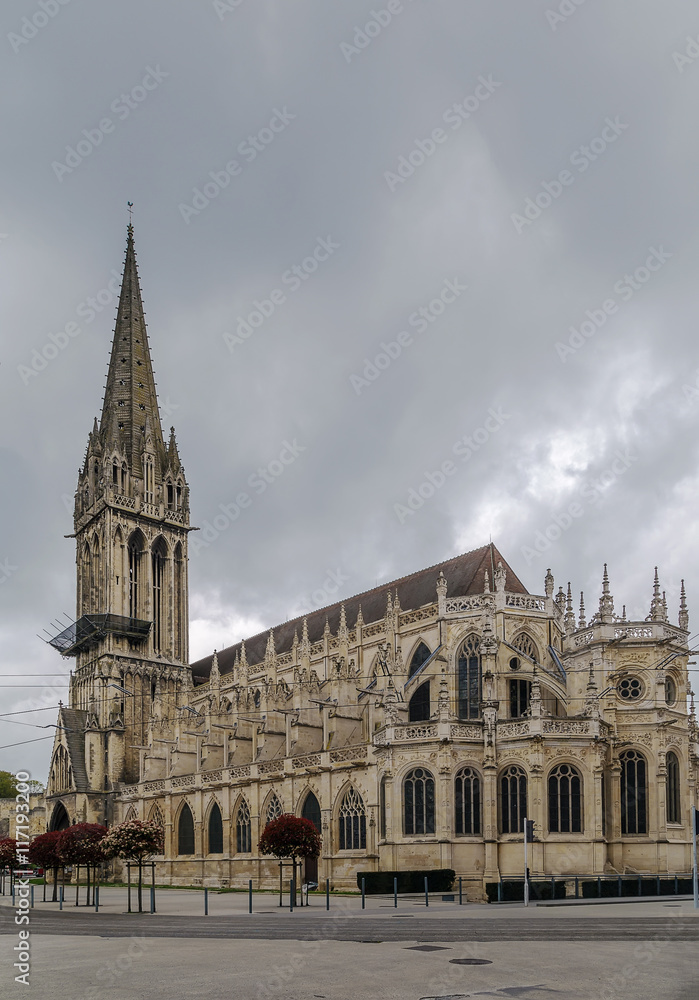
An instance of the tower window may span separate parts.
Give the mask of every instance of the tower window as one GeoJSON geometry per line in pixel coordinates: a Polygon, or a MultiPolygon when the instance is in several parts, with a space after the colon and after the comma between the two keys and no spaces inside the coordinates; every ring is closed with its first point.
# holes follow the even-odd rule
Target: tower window
{"type": "Polygon", "coordinates": [[[510,718],[518,718],[524,716],[529,708],[531,685],[529,681],[521,679],[510,679],[509,683],[510,693],[510,718]]]}
{"type": "Polygon", "coordinates": [[[474,719],[480,717],[481,683],[481,670],[479,644],[479,638],[475,635],[470,635],[464,642],[458,658],[458,701],[459,717],[463,719],[474,719]]]}
{"type": "Polygon", "coordinates": [[[622,835],[646,834],[647,830],[647,813],[646,809],[647,797],[646,764],[645,758],[634,749],[622,753],[619,759],[622,767],[621,776],[621,791],[622,835]]]}

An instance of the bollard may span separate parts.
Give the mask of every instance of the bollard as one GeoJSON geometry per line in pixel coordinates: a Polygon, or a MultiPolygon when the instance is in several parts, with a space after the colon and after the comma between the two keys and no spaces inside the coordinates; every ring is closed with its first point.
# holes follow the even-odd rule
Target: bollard
{"type": "Polygon", "coordinates": [[[150,912],[151,914],[155,913],[155,889],[152,885],[150,888],[150,912]]]}
{"type": "Polygon", "coordinates": [[[12,888],[12,893],[11,891],[12,900],[12,905],[14,908],[15,904],[15,887],[13,883],[12,888]]]}
{"type": "Polygon", "coordinates": [[[463,894],[462,879],[460,876],[459,881],[459,905],[463,905],[463,894]]]}
{"type": "Polygon", "coordinates": [[[597,895],[599,899],[601,896],[601,878],[599,875],[597,878],[597,895]]]}
{"type": "Polygon", "coordinates": [[[642,892],[642,879],[640,875],[638,877],[638,893],[637,891],[638,896],[641,896],[642,892]]]}
{"type": "Polygon", "coordinates": [[[330,910],[330,883],[329,878],[326,878],[326,910],[330,910]]]}
{"type": "Polygon", "coordinates": [[[398,880],[395,876],[393,881],[394,885],[394,908],[397,908],[398,904],[398,880]]]}
{"type": "Polygon", "coordinates": [[[99,912],[99,885],[95,886],[93,894],[94,898],[94,902],[95,912],[99,912]]]}
{"type": "Polygon", "coordinates": [[[621,876],[618,876],[618,897],[621,898],[622,894],[622,880],[621,876]]]}
{"type": "Polygon", "coordinates": [[[498,903],[502,903],[502,878],[499,878],[497,889],[498,903]]]}
{"type": "Polygon", "coordinates": [[[575,880],[575,899],[579,899],[579,879],[576,875],[575,880]]]}
{"type": "Polygon", "coordinates": [[[428,878],[426,875],[424,878],[425,906],[427,907],[429,906],[428,887],[428,878]]]}
{"type": "Polygon", "coordinates": [[[293,912],[294,907],[295,895],[295,884],[293,878],[290,882],[290,912],[293,912]]]}
{"type": "Polygon", "coordinates": [[[365,909],[365,878],[362,878],[361,883],[361,888],[362,904],[361,902],[362,909],[365,909]]]}
{"type": "Polygon", "coordinates": [[[204,915],[208,915],[208,888],[204,888],[204,915]]]}
{"type": "Polygon", "coordinates": [[[249,881],[248,893],[249,899],[248,898],[249,906],[249,913],[252,914],[253,910],[253,883],[251,878],[249,881]]]}
{"type": "Polygon", "coordinates": [[[551,900],[555,900],[556,896],[555,895],[555,878],[556,877],[552,876],[551,881],[551,900]]]}
{"type": "Polygon", "coordinates": [[[674,894],[678,896],[678,877],[676,874],[674,877],[674,894]]]}
{"type": "Polygon", "coordinates": [[[660,894],[660,877],[658,874],[656,877],[656,895],[659,896],[660,894]]]}
{"type": "Polygon", "coordinates": [[[30,907],[34,909],[34,892],[35,888],[33,884],[30,887],[30,907]]]}
{"type": "Polygon", "coordinates": [[[60,886],[59,897],[59,910],[62,910],[63,908],[64,893],[64,889],[63,885],[60,886]]]}

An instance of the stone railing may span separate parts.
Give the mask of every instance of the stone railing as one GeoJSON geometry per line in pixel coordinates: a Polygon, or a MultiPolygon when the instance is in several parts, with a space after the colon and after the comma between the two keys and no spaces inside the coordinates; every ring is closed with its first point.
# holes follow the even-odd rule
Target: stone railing
{"type": "Polygon", "coordinates": [[[320,639],[320,641],[313,643],[310,648],[311,655],[316,655],[320,654],[324,652],[324,641],[320,639]]]}
{"type": "Polygon", "coordinates": [[[368,748],[365,743],[357,746],[336,749],[330,751],[329,755],[331,763],[341,763],[347,761],[357,761],[366,760],[368,748]]]}
{"type": "Polygon", "coordinates": [[[465,739],[482,741],[483,737],[483,731],[482,727],[478,725],[452,724],[450,727],[450,735],[451,739],[465,739]]]}
{"type": "Polygon", "coordinates": [[[178,787],[195,785],[195,777],[192,773],[188,775],[174,776],[171,779],[172,787],[178,787]]]}
{"type": "Polygon", "coordinates": [[[295,769],[305,768],[313,766],[320,766],[322,758],[320,753],[313,753],[293,758],[292,759],[292,767],[295,769]]]}
{"type": "Polygon", "coordinates": [[[284,759],[279,759],[277,760],[272,760],[259,763],[257,766],[259,774],[276,773],[283,772],[284,768],[284,759]]]}
{"type": "Polygon", "coordinates": [[[178,523],[185,523],[186,519],[186,515],[185,511],[172,509],[166,507],[164,511],[164,516],[166,520],[178,523]]]}
{"type": "Polygon", "coordinates": [[[402,612],[399,617],[400,627],[430,619],[436,616],[437,612],[437,605],[433,604],[422,608],[410,611],[402,612]]]}
{"type": "Polygon", "coordinates": [[[437,725],[423,724],[425,725],[409,725],[395,726],[393,729],[393,739],[397,742],[403,742],[418,741],[437,737],[437,725]]]}
{"type": "Polygon", "coordinates": [[[630,638],[653,638],[653,628],[650,624],[649,626],[633,627],[616,627],[614,631],[614,637],[619,638],[622,636],[626,636],[630,638]]]}
{"type": "Polygon", "coordinates": [[[505,599],[506,607],[527,610],[531,610],[544,612],[546,609],[546,603],[545,598],[529,595],[510,594],[506,592],[505,599]]]}
{"type": "Polygon", "coordinates": [[[447,614],[464,612],[481,609],[484,605],[483,595],[477,595],[475,596],[466,596],[450,598],[446,599],[445,609],[447,614]]]}
{"type": "Polygon", "coordinates": [[[144,789],[146,792],[157,791],[164,791],[166,786],[164,780],[152,780],[144,782],[144,789]]]}
{"type": "Polygon", "coordinates": [[[368,638],[379,635],[384,633],[385,629],[385,622],[382,620],[364,627],[362,629],[363,638],[368,638]]]}
{"type": "Polygon", "coordinates": [[[111,498],[112,502],[117,506],[127,509],[135,510],[136,506],[136,500],[134,497],[130,497],[118,494],[113,494],[111,498]]]}
{"type": "Polygon", "coordinates": [[[520,738],[529,735],[530,731],[530,722],[528,720],[520,722],[510,722],[498,723],[497,730],[497,734],[498,738],[520,738]]]}
{"type": "Polygon", "coordinates": [[[249,778],[251,773],[251,765],[241,765],[239,766],[231,767],[229,771],[230,779],[235,780],[249,778]]]}
{"type": "Polygon", "coordinates": [[[277,658],[277,667],[285,666],[291,664],[293,660],[293,656],[291,652],[286,652],[288,653],[280,654],[277,658]]]}
{"type": "Polygon", "coordinates": [[[211,770],[209,771],[202,772],[202,780],[205,782],[218,782],[222,780],[222,770],[211,770]]]}
{"type": "Polygon", "coordinates": [[[552,720],[544,720],[542,724],[542,732],[545,734],[558,735],[592,735],[590,720],[550,719],[552,720]]]}
{"type": "Polygon", "coordinates": [[[586,631],[575,636],[574,639],[575,646],[582,646],[587,644],[593,640],[594,636],[594,630],[591,629],[586,631]]]}

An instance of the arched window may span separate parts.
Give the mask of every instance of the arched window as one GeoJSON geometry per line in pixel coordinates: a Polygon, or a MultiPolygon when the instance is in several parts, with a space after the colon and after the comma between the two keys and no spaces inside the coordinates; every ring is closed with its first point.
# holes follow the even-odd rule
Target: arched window
{"type": "Polygon", "coordinates": [[[580,775],[577,769],[566,763],[561,763],[551,771],[548,781],[549,831],[560,833],[582,833],[582,788],[580,775]]]}
{"type": "Polygon", "coordinates": [[[153,623],[152,627],[153,647],[156,652],[160,652],[165,644],[164,610],[165,606],[165,570],[167,558],[167,551],[164,539],[160,538],[153,544],[152,555],[152,613],[153,623]]]}
{"type": "Polygon", "coordinates": [[[61,802],[58,802],[54,808],[49,825],[49,831],[61,831],[66,829],[70,826],[70,822],[68,814],[64,806],[61,802]]]}
{"type": "Polygon", "coordinates": [[[152,808],[149,815],[149,821],[158,825],[164,828],[164,820],[162,811],[156,803],[152,808]]]}
{"type": "Polygon", "coordinates": [[[175,648],[174,653],[175,659],[181,661],[185,658],[184,621],[185,617],[184,606],[184,565],[182,547],[179,542],[175,547],[174,558],[174,612],[175,616],[174,629],[175,648]]]}
{"type": "Polygon", "coordinates": [[[665,680],[665,701],[668,706],[673,706],[677,699],[677,687],[673,678],[668,675],[665,680]]]}
{"type": "Polygon", "coordinates": [[[138,820],[138,813],[135,805],[131,805],[127,813],[125,818],[125,822],[129,822],[134,820],[138,820]]]}
{"type": "Polygon", "coordinates": [[[621,770],[621,787],[622,835],[645,834],[647,830],[647,809],[646,760],[637,750],[627,750],[620,755],[621,770]]]}
{"type": "Polygon", "coordinates": [[[518,718],[524,716],[529,709],[531,686],[529,681],[519,678],[509,679],[510,699],[510,718],[518,718]]]}
{"type": "Polygon", "coordinates": [[[119,480],[119,466],[116,460],[113,460],[112,467],[112,482],[114,486],[118,486],[119,480]]]}
{"type": "Polygon", "coordinates": [[[501,774],[500,783],[500,801],[501,827],[502,833],[522,833],[524,829],[524,821],[527,811],[527,782],[526,775],[523,769],[516,765],[512,765],[501,774]]]}
{"type": "Polygon", "coordinates": [[[251,823],[249,807],[245,799],[241,799],[236,815],[236,853],[251,853],[251,823]]]}
{"type": "Polygon", "coordinates": [[[532,638],[525,632],[520,632],[513,640],[511,645],[525,656],[537,663],[538,663],[538,650],[532,638]]]}
{"type": "Polygon", "coordinates": [[[266,812],[266,823],[268,823],[282,815],[282,805],[277,795],[273,794],[268,804],[266,812]]]}
{"type": "Polygon", "coordinates": [[[667,823],[681,823],[681,816],[680,777],[680,767],[678,755],[673,751],[668,751],[666,759],[667,772],[666,787],[666,801],[667,823]]]}
{"type": "Polygon", "coordinates": [[[194,854],[194,823],[192,813],[188,805],[185,803],[180,813],[178,824],[178,855],[190,855],[194,854]]]}
{"type": "Polygon", "coordinates": [[[429,649],[424,642],[420,642],[412,657],[410,662],[408,676],[412,677],[426,661],[431,654],[429,649]]]}
{"type": "Polygon", "coordinates": [[[474,719],[480,717],[481,685],[481,673],[479,639],[476,635],[469,635],[462,645],[458,660],[458,714],[461,719],[474,719]]]}
{"type": "Polygon", "coordinates": [[[425,769],[418,767],[409,772],[403,783],[404,815],[404,834],[409,835],[435,834],[435,784],[433,776],[425,769]]]}
{"type": "Polygon", "coordinates": [[[379,835],[381,839],[385,839],[387,830],[386,786],[386,778],[382,777],[379,790],[379,835]]]}
{"type": "Polygon", "coordinates": [[[343,797],[339,815],[339,850],[366,850],[366,813],[362,798],[354,788],[350,788],[343,797]]]}
{"type": "Polygon", "coordinates": [[[135,532],[129,541],[128,548],[129,580],[129,616],[132,618],[140,618],[140,577],[141,559],[143,548],[143,538],[140,532],[135,532]]]}
{"type": "Polygon", "coordinates": [[[168,482],[166,487],[167,497],[167,506],[171,511],[174,507],[174,490],[172,482],[168,482]]]}
{"type": "Polygon", "coordinates": [[[309,820],[312,822],[318,832],[321,832],[321,812],[319,803],[314,793],[309,791],[308,795],[305,798],[301,814],[302,818],[309,820]]]}
{"type": "Polygon", "coordinates": [[[472,767],[463,767],[458,772],[455,779],[455,831],[457,835],[476,835],[481,833],[481,800],[480,777],[472,767]]]}
{"type": "Polygon", "coordinates": [[[418,687],[410,699],[408,707],[408,718],[409,722],[418,722],[430,720],[430,682],[428,679],[418,687]]]}
{"type": "Polygon", "coordinates": [[[208,830],[208,854],[223,853],[223,828],[221,812],[218,804],[214,803],[209,815],[208,830]]]}
{"type": "Polygon", "coordinates": [[[145,463],[145,479],[144,486],[145,484],[144,498],[146,503],[153,503],[154,499],[154,472],[152,459],[148,457],[145,463]]]}
{"type": "Polygon", "coordinates": [[[126,494],[127,480],[127,467],[125,463],[123,463],[121,469],[121,488],[122,494],[126,494]]]}

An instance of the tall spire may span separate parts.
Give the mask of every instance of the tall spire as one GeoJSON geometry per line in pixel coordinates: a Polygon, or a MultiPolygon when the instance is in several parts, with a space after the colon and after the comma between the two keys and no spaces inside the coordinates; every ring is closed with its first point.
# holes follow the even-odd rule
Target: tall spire
{"type": "Polygon", "coordinates": [[[649,615],[646,620],[655,621],[662,621],[664,618],[663,599],[661,595],[658,572],[658,569],[656,565],[654,573],[653,597],[651,603],[649,615]]]}
{"type": "Polygon", "coordinates": [[[580,604],[579,619],[578,628],[586,628],[586,621],[584,599],[584,594],[581,590],[580,597],[580,604]]]}
{"type": "Polygon", "coordinates": [[[566,632],[569,634],[575,631],[576,625],[575,615],[573,605],[571,583],[568,581],[566,599],[566,608],[564,622],[565,622],[566,632]]]}
{"type": "Polygon", "coordinates": [[[142,476],[142,456],[146,435],[150,434],[154,454],[160,459],[161,467],[167,465],[166,452],[161,425],[137,267],[133,229],[130,223],[127,232],[127,245],[121,289],[100,425],[100,436],[104,444],[114,446],[125,452],[131,475],[142,476]],[[117,440],[109,440],[116,430],[117,440]]]}

